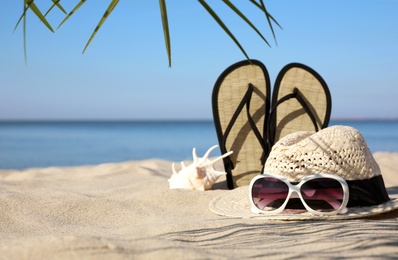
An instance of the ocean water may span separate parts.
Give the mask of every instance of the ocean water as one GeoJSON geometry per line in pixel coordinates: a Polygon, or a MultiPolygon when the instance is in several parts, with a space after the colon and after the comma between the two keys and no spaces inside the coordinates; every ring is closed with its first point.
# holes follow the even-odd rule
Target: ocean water
{"type": "MultiPolygon", "coordinates": [[[[0,169],[20,169],[34,167],[65,166],[73,166],[133,160],[156,159],[162,159],[174,161],[192,160],[192,147],[197,147],[197,153],[200,157],[212,146],[218,144],[213,121],[206,121],[75,121],[46,122],[36,121],[26,121],[0,122],[0,169]]],[[[358,129],[364,136],[372,152],[381,151],[398,152],[398,120],[334,120],[329,125],[335,125],[339,124],[352,126],[358,129]]],[[[218,147],[210,154],[215,156],[220,155],[218,147]]]]}

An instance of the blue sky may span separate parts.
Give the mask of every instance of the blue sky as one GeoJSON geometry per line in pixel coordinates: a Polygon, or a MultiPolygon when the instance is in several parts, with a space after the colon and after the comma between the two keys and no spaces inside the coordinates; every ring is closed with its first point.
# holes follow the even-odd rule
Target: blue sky
{"type": "MultiPolygon", "coordinates": [[[[55,33],[51,33],[31,12],[28,16],[27,29],[28,67],[25,65],[23,49],[23,33],[21,25],[14,34],[13,29],[22,11],[22,1],[7,0],[2,3],[3,11],[0,20],[1,47],[0,52],[0,119],[212,119],[211,94],[214,83],[221,72],[230,65],[246,58],[197,1],[167,0],[172,46],[172,67],[169,68],[165,50],[158,1],[121,1],[83,55],[82,50],[107,6],[108,1],[87,1],[80,10],[55,33]]],[[[251,58],[260,60],[268,67],[272,85],[280,68],[291,62],[304,63],[319,72],[328,84],[332,95],[333,105],[332,118],[398,118],[398,0],[269,0],[265,2],[270,12],[282,26],[283,30],[275,28],[278,44],[274,44],[264,16],[247,1],[234,1],[242,10],[264,33],[271,44],[270,48],[220,1],[209,1],[238,38],[251,58]]],[[[55,29],[65,15],[55,9],[47,18],[55,29]]],[[[65,9],[69,12],[78,1],[63,1],[65,9]]],[[[50,4],[50,0],[37,2],[44,11],[50,4]]]]}

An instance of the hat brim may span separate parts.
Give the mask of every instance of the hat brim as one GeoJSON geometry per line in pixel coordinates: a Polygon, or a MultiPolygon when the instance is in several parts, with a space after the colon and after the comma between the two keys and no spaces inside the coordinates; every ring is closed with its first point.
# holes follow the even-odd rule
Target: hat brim
{"type": "Polygon", "coordinates": [[[298,213],[283,213],[271,215],[251,213],[248,186],[244,186],[226,192],[214,198],[209,205],[210,210],[219,215],[238,218],[250,218],[270,220],[289,220],[293,221],[302,220],[335,220],[354,219],[368,217],[385,213],[398,209],[398,198],[397,194],[389,195],[392,200],[379,205],[363,207],[354,207],[348,208],[348,212],[344,214],[331,215],[325,216],[312,214],[308,212],[298,213]]]}

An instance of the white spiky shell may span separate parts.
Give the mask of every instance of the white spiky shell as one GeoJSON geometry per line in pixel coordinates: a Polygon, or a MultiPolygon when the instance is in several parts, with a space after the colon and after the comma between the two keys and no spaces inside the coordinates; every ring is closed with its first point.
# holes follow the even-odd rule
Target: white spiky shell
{"type": "Polygon", "coordinates": [[[212,160],[208,159],[210,153],[219,146],[217,145],[210,147],[202,158],[198,157],[196,153],[196,148],[193,148],[193,163],[187,166],[185,166],[184,162],[181,162],[181,169],[178,173],[175,169],[174,162],[172,165],[172,170],[173,174],[168,180],[170,189],[183,189],[202,190],[202,191],[210,189],[219,177],[226,174],[226,172],[214,170],[214,164],[218,161],[232,154],[232,151],[231,151],[212,160]]]}

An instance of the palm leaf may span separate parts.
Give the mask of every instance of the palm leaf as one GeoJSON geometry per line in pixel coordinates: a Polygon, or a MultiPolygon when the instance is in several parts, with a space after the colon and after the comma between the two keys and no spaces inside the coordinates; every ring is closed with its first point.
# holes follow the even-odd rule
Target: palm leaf
{"type": "MultiPolygon", "coordinates": [[[[26,15],[24,15],[23,18],[23,37],[24,53],[25,65],[27,65],[27,56],[26,39],[26,15]]],[[[24,13],[26,12],[25,3],[24,5],[24,13]]]]}
{"type": "Polygon", "coordinates": [[[51,26],[38,8],[34,3],[34,0],[24,0],[24,10],[22,14],[16,24],[14,31],[16,30],[20,22],[24,17],[25,20],[26,12],[29,8],[35,13],[35,14],[47,27],[47,28],[53,32],[55,32],[54,31],[51,26]]]}
{"type": "Polygon", "coordinates": [[[229,29],[226,26],[219,17],[207,3],[203,0],[198,0],[199,2],[215,20],[219,25],[229,36],[235,43],[249,61],[251,60],[239,42],[229,29]]]}
{"type": "MultiPolygon", "coordinates": [[[[27,61],[26,40],[26,13],[28,9],[31,9],[34,13],[46,26],[50,30],[54,32],[51,26],[45,18],[49,12],[53,10],[54,7],[58,7],[63,13],[67,13],[60,3],[61,0],[52,0],[53,4],[44,15],[41,12],[34,2],[34,0],[24,0],[24,8],[23,13],[19,19],[14,29],[16,30],[23,18],[24,49],[25,57],[25,62],[27,61]]],[[[249,61],[250,60],[244,49],[237,39],[211,7],[207,4],[206,0],[198,0],[199,2],[237,46],[246,57],[249,61]]],[[[171,68],[171,44],[166,4],[166,0],[159,0],[163,29],[165,43],[169,64],[171,68]]],[[[223,2],[261,37],[266,44],[270,46],[269,42],[265,38],[253,23],[229,0],[223,0],[223,2]]],[[[119,0],[112,0],[104,14],[91,35],[83,50],[83,54],[103,24],[119,2],[119,0]]],[[[273,22],[282,29],[282,28],[274,18],[267,10],[264,4],[263,0],[248,0],[253,4],[259,8],[265,15],[276,43],[276,38],[273,26],[273,22]]],[[[81,0],[66,17],[62,21],[57,28],[64,24],[87,0],[81,0]]]]}
{"type": "Polygon", "coordinates": [[[57,29],[72,16],[75,12],[76,11],[87,1],[85,0],[81,0],[73,9],[64,19],[57,28],[57,29]]]}
{"type": "Polygon", "coordinates": [[[87,48],[104,22],[105,22],[109,15],[114,9],[118,3],[120,1],[118,0],[112,0],[112,1],[108,7],[100,21],[97,26],[93,32],[84,49],[83,52],[84,53],[87,48]]]}
{"type": "Polygon", "coordinates": [[[49,29],[53,32],[55,32],[54,31],[51,26],[45,18],[41,12],[34,3],[34,0],[24,0],[23,11],[23,12],[16,24],[14,31],[16,30],[21,20],[23,19],[23,39],[24,53],[25,63],[27,66],[27,59],[26,30],[26,11],[30,8],[35,14],[47,27],[49,29]]]}
{"type": "MultiPolygon", "coordinates": [[[[50,31],[54,32],[54,31],[51,26],[41,12],[37,6],[35,5],[34,0],[25,0],[25,4],[26,4],[28,9],[29,7],[36,15],[47,27],[50,31]]],[[[26,13],[24,10],[24,15],[25,17],[26,13]]]]}
{"type": "Polygon", "coordinates": [[[283,29],[280,25],[274,18],[266,9],[265,4],[264,6],[263,0],[260,0],[260,5],[257,1],[253,0],[250,0],[250,2],[257,6],[259,9],[265,13],[267,20],[274,38],[275,42],[277,42],[275,33],[273,27],[271,20],[272,21],[280,28],[283,29]]]}
{"type": "Polygon", "coordinates": [[[165,42],[167,54],[168,55],[169,67],[171,67],[171,50],[170,37],[168,23],[168,18],[167,13],[166,4],[165,0],[159,0],[161,15],[165,42]]]}
{"type": "Polygon", "coordinates": [[[25,15],[28,8],[29,8],[25,3],[24,1],[24,6],[22,15],[21,15],[16,24],[14,28],[14,33],[19,25],[19,23],[23,20],[21,19],[25,19],[25,15]]]}
{"type": "Polygon", "coordinates": [[[271,47],[269,43],[264,37],[261,33],[248,19],[243,13],[239,10],[228,0],[223,0],[224,3],[229,7],[239,16],[257,33],[265,42],[267,45],[271,47]]]}
{"type": "Polygon", "coordinates": [[[266,9],[264,4],[262,5],[261,5],[254,0],[250,0],[250,2],[251,2],[255,5],[262,11],[266,14],[268,20],[268,16],[279,28],[284,29],[281,26],[276,20],[266,9]]]}
{"type": "Polygon", "coordinates": [[[44,15],[44,16],[48,16],[47,15],[56,5],[64,14],[68,14],[67,13],[64,8],[63,8],[59,2],[61,1],[59,0],[52,0],[53,4],[49,9],[44,15]]]}
{"type": "MultiPolygon", "coordinates": [[[[265,5],[264,4],[263,0],[260,0],[261,6],[262,4],[262,9],[263,9],[266,15],[267,20],[273,35],[275,42],[276,44],[277,42],[274,30],[271,22],[271,18],[270,15],[266,9],[265,5]]],[[[275,24],[279,25],[279,27],[281,26],[277,23],[275,24]]]]}

